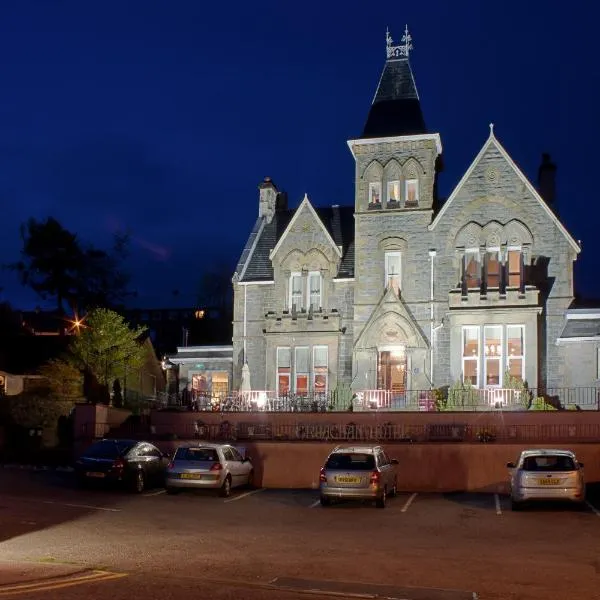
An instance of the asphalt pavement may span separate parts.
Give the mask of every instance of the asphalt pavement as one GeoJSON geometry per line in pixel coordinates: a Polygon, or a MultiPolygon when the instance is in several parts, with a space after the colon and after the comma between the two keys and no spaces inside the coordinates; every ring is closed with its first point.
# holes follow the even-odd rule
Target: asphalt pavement
{"type": "Polygon", "coordinates": [[[273,600],[311,596],[317,598],[402,598],[406,600],[459,600],[476,598],[495,600],[533,600],[600,599],[600,504],[593,498],[582,511],[563,506],[535,507],[519,513],[510,512],[508,498],[491,494],[399,494],[383,511],[367,504],[348,502],[323,509],[314,490],[238,490],[228,500],[206,491],[167,496],[161,488],[136,495],[116,491],[76,489],[66,473],[14,471],[0,469],[0,597],[67,600],[84,597],[115,600],[187,598],[273,600]]]}

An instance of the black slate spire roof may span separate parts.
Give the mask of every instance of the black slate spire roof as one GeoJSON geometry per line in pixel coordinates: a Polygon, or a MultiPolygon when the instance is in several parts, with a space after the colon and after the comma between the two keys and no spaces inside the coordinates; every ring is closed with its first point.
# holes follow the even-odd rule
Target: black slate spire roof
{"type": "Polygon", "coordinates": [[[392,46],[392,39],[387,32],[387,59],[378,86],[361,138],[372,138],[422,134],[427,132],[413,75],[409,60],[409,55],[412,48],[410,35],[406,29],[400,46],[392,46]]]}

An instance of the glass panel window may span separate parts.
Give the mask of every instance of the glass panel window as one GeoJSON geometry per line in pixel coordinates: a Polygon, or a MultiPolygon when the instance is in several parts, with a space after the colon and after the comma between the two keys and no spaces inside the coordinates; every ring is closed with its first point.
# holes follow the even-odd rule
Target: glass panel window
{"type": "Polygon", "coordinates": [[[308,281],[309,291],[308,289],[309,297],[309,303],[310,307],[314,310],[318,310],[321,306],[321,273],[318,271],[309,273],[308,281]]]}
{"type": "Polygon", "coordinates": [[[277,350],[277,387],[278,395],[287,395],[290,391],[291,367],[291,348],[287,347],[279,347],[277,350]]]}
{"type": "Polygon", "coordinates": [[[401,252],[385,252],[385,289],[392,288],[398,294],[400,290],[401,264],[401,252]]]}
{"type": "Polygon", "coordinates": [[[314,371],[313,378],[313,392],[326,395],[328,386],[328,346],[315,346],[313,349],[313,367],[314,371]]]}
{"type": "Polygon", "coordinates": [[[405,181],[405,203],[408,205],[414,205],[418,204],[419,200],[419,188],[417,179],[410,179],[405,181]]]}
{"type": "Polygon", "coordinates": [[[467,251],[464,258],[465,264],[464,263],[465,281],[467,289],[473,289],[480,288],[481,284],[481,271],[479,255],[479,251],[467,251]]]}
{"type": "Polygon", "coordinates": [[[309,347],[297,347],[295,350],[295,392],[298,394],[308,394],[309,365],[309,347]]]}
{"type": "Polygon", "coordinates": [[[369,185],[369,204],[381,204],[381,182],[371,182],[369,185]]]}
{"type": "Polygon", "coordinates": [[[508,253],[508,283],[507,281],[509,287],[519,287],[521,284],[521,254],[520,250],[509,250],[508,253]]]}
{"type": "Polygon", "coordinates": [[[387,194],[389,202],[400,202],[400,181],[389,181],[387,185],[387,194]]]}
{"type": "Polygon", "coordinates": [[[290,277],[290,309],[302,310],[303,306],[303,298],[302,281],[302,277],[301,273],[292,273],[290,277]]]}
{"type": "Polygon", "coordinates": [[[511,377],[524,381],[524,326],[518,325],[512,325],[506,327],[507,335],[507,370],[511,377]]]}
{"type": "Polygon", "coordinates": [[[484,329],[484,344],[485,366],[485,386],[501,386],[502,348],[502,326],[486,326],[484,329]]]}
{"type": "Polygon", "coordinates": [[[488,251],[486,254],[486,284],[488,288],[500,288],[501,268],[501,264],[499,258],[499,251],[488,251]]]}
{"type": "Polygon", "coordinates": [[[463,381],[477,387],[479,374],[479,326],[469,326],[463,328],[462,358],[463,368],[463,381]]]}

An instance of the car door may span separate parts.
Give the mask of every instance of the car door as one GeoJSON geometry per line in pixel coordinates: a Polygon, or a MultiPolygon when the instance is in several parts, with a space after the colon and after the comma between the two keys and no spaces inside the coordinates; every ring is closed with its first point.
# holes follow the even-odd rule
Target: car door
{"type": "Polygon", "coordinates": [[[228,469],[231,475],[232,481],[232,487],[236,487],[240,485],[240,479],[242,475],[241,470],[241,462],[238,460],[236,460],[235,450],[232,446],[227,446],[222,449],[227,463],[228,469]]]}
{"type": "Polygon", "coordinates": [[[158,479],[159,468],[161,455],[157,448],[148,443],[144,443],[140,445],[137,453],[139,458],[140,466],[144,472],[147,483],[156,483],[158,479]]]}
{"type": "Polygon", "coordinates": [[[393,474],[390,462],[386,455],[383,451],[377,451],[377,460],[383,480],[388,492],[392,489],[393,485],[393,474]]]}
{"type": "Polygon", "coordinates": [[[151,444],[147,444],[149,459],[148,466],[152,471],[153,480],[156,484],[163,485],[165,480],[166,469],[170,461],[164,455],[157,447],[151,444]]]}
{"type": "Polygon", "coordinates": [[[246,461],[236,447],[230,447],[233,457],[238,473],[238,480],[237,485],[245,485],[248,483],[249,473],[252,467],[250,461],[246,461]]]}

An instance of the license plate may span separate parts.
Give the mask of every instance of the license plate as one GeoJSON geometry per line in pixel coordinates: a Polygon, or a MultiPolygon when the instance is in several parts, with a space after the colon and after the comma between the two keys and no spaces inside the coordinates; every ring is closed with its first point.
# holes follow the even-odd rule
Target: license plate
{"type": "Polygon", "coordinates": [[[101,472],[86,472],[86,476],[88,477],[95,478],[103,478],[105,477],[105,473],[101,472]]]}
{"type": "Polygon", "coordinates": [[[362,482],[360,477],[352,476],[335,476],[335,481],[339,483],[358,483],[362,482]]]}
{"type": "Polygon", "coordinates": [[[189,479],[198,480],[202,479],[202,475],[201,474],[191,473],[184,473],[180,474],[180,479],[189,479]]]}
{"type": "Polygon", "coordinates": [[[560,483],[560,479],[556,478],[548,478],[544,479],[540,479],[539,482],[542,485],[557,485],[560,483]]]}

